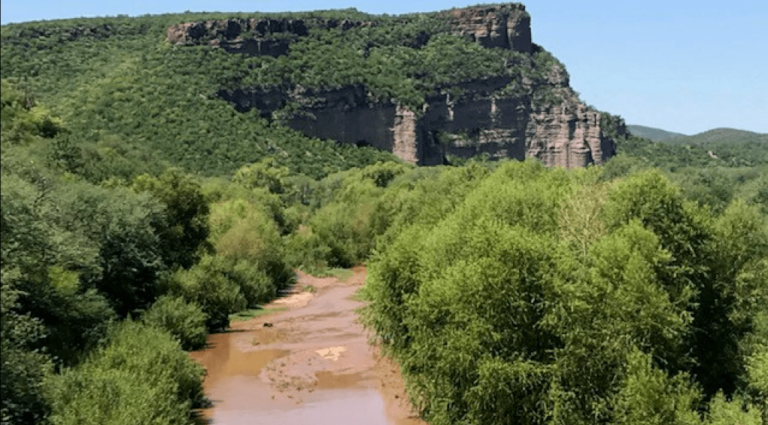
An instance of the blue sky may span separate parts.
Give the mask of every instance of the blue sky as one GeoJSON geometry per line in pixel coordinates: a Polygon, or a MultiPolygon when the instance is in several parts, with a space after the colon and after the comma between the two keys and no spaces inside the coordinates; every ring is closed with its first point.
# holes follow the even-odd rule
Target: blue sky
{"type": "MultiPolygon", "coordinates": [[[[768,0],[699,1],[685,0],[584,0],[580,1],[530,0],[523,2],[532,16],[533,41],[550,51],[565,64],[571,76],[571,84],[584,101],[600,109],[623,116],[628,123],[645,125],[688,134],[693,134],[717,127],[729,127],[768,133],[768,0]]],[[[5,0],[0,2],[2,23],[87,16],[134,15],[192,11],[301,11],[355,7],[363,12],[395,14],[439,10],[476,4],[477,1],[447,0],[391,0],[386,2],[367,0],[270,0],[236,1],[232,0],[136,1],[121,2],[95,1],[5,0]]]]}

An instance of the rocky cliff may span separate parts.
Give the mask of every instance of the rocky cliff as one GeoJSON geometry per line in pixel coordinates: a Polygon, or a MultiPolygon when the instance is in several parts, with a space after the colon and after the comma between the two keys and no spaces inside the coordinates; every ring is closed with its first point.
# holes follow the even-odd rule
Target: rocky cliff
{"type": "MultiPolygon", "coordinates": [[[[425,97],[422,105],[406,105],[394,99],[382,99],[371,95],[364,84],[353,84],[330,88],[309,88],[289,84],[221,90],[217,95],[232,103],[240,112],[255,108],[266,118],[282,120],[285,124],[310,136],[375,147],[392,152],[407,161],[423,165],[441,164],[450,156],[464,157],[485,154],[494,159],[536,157],[549,166],[580,167],[603,162],[615,153],[613,140],[602,132],[600,113],[584,105],[569,85],[567,72],[556,60],[542,61],[542,49],[531,42],[530,18],[522,4],[458,8],[438,15],[447,23],[448,33],[472,40],[485,48],[511,50],[521,53],[515,63],[504,64],[510,69],[505,75],[486,77],[444,84],[425,97]]],[[[210,21],[177,25],[167,30],[168,40],[175,45],[208,45],[250,55],[280,56],[287,53],[292,43],[307,35],[312,27],[350,29],[377,24],[373,22],[326,20],[264,19],[210,21]]],[[[430,39],[427,34],[422,44],[430,39]]]]}
{"type": "Polygon", "coordinates": [[[514,50],[522,52],[531,53],[532,47],[530,24],[530,17],[523,6],[519,4],[510,4],[501,6],[475,7],[451,10],[445,14],[451,21],[452,33],[456,35],[467,36],[487,48],[495,47],[514,50]]]}
{"type": "Polygon", "coordinates": [[[266,55],[274,57],[286,54],[291,43],[309,34],[309,28],[314,27],[325,29],[340,28],[344,30],[365,25],[371,25],[371,23],[348,20],[326,19],[311,19],[265,18],[261,19],[251,18],[243,19],[212,20],[203,22],[184,23],[172,26],[167,29],[167,40],[174,45],[209,45],[213,47],[220,47],[231,53],[241,53],[253,56],[261,56],[266,55]]]}

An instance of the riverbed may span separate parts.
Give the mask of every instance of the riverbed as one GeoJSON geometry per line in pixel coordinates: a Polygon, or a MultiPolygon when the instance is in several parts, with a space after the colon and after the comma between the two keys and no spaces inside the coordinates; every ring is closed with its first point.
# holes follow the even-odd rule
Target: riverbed
{"type": "Polygon", "coordinates": [[[398,368],[390,359],[380,357],[377,349],[368,343],[369,336],[359,322],[356,310],[365,304],[352,298],[365,281],[366,273],[365,267],[356,267],[348,279],[318,278],[299,272],[295,291],[265,307],[286,310],[240,322],[234,322],[228,332],[210,335],[206,349],[190,353],[192,357],[202,363],[207,372],[203,387],[213,406],[200,412],[204,422],[217,425],[274,424],[288,425],[313,423],[340,425],[424,425],[408,403],[398,368]]]}

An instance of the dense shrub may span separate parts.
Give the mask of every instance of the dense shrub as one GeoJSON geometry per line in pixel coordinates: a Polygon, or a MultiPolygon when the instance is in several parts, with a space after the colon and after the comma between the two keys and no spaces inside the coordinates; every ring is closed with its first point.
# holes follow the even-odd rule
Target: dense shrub
{"type": "Polygon", "coordinates": [[[78,367],[64,371],[61,375],[51,377],[47,384],[47,390],[52,407],[52,413],[49,419],[52,424],[175,424],[188,424],[190,408],[202,400],[202,367],[189,358],[187,354],[179,349],[178,343],[165,331],[126,320],[112,331],[107,345],[95,352],[88,360],[78,367]]]}
{"type": "Polygon", "coordinates": [[[427,227],[413,226],[402,231],[387,249],[372,256],[368,270],[368,275],[365,288],[365,296],[372,301],[365,314],[365,320],[368,326],[372,327],[384,342],[384,347],[396,350],[402,350],[406,348],[411,340],[405,320],[408,308],[408,299],[418,293],[421,282],[419,274],[419,256],[424,244],[427,227]]]}
{"type": "Polygon", "coordinates": [[[179,270],[173,276],[171,284],[171,292],[199,305],[207,317],[206,325],[209,330],[220,330],[226,328],[229,323],[229,314],[245,309],[248,305],[248,301],[243,293],[241,286],[230,277],[234,262],[221,256],[206,255],[202,257],[200,262],[188,270],[179,270]]]}
{"type": "Polygon", "coordinates": [[[212,205],[213,209],[211,217],[212,238],[218,255],[222,256],[234,261],[245,261],[268,276],[272,292],[284,288],[293,282],[294,276],[292,271],[285,262],[283,242],[275,222],[259,206],[244,200],[233,200],[212,205]]]}
{"type": "Polygon", "coordinates": [[[197,304],[186,302],[183,298],[168,296],[161,296],[142,316],[142,322],[150,326],[154,326],[167,332],[177,340],[183,349],[188,350],[196,349],[205,345],[207,333],[206,324],[206,315],[197,304]]]}
{"type": "Polygon", "coordinates": [[[291,173],[287,167],[280,166],[274,158],[269,157],[248,166],[244,166],[237,170],[233,176],[232,181],[246,188],[251,189],[258,187],[265,188],[270,192],[276,194],[281,194],[288,190],[288,184],[287,179],[291,173]]]}
{"type": "Polygon", "coordinates": [[[327,264],[332,267],[350,267],[363,261],[374,244],[375,236],[370,230],[370,217],[375,207],[374,202],[363,202],[351,204],[339,202],[327,205],[314,214],[310,222],[311,229],[328,248],[326,260],[327,264]]]}
{"type": "Polygon", "coordinates": [[[167,267],[172,268],[177,267],[190,268],[199,258],[200,254],[210,248],[207,243],[209,232],[208,216],[209,212],[209,206],[204,197],[200,185],[178,169],[167,169],[157,179],[144,174],[136,177],[133,181],[131,186],[137,192],[147,192],[164,205],[164,213],[161,220],[157,220],[152,223],[160,240],[162,257],[167,267]]]}
{"type": "Polygon", "coordinates": [[[40,340],[46,336],[46,331],[39,319],[17,312],[20,292],[14,286],[10,278],[15,272],[3,268],[0,302],[0,320],[2,368],[0,368],[0,418],[2,422],[14,425],[41,422],[48,413],[49,407],[44,397],[42,383],[46,376],[52,372],[53,361],[47,354],[35,349],[40,340]]]}

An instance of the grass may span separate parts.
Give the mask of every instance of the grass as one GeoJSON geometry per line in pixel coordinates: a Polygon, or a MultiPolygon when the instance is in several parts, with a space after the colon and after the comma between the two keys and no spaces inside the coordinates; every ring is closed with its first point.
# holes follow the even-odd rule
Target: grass
{"type": "Polygon", "coordinates": [[[316,266],[307,267],[305,266],[301,266],[300,269],[304,272],[315,277],[323,278],[326,277],[333,277],[337,278],[341,282],[343,282],[355,274],[352,270],[343,268],[332,268],[316,266]]]}
{"type": "Polygon", "coordinates": [[[341,282],[345,281],[354,275],[354,273],[352,270],[340,268],[330,268],[325,270],[322,275],[317,277],[335,277],[341,282]]]}
{"type": "Polygon", "coordinates": [[[228,315],[231,322],[243,321],[262,316],[287,310],[287,307],[281,307],[263,308],[260,307],[252,309],[248,309],[228,315]]]}
{"type": "Polygon", "coordinates": [[[348,298],[354,301],[364,302],[369,300],[368,299],[366,295],[365,286],[361,286],[353,295],[348,298]]]}

